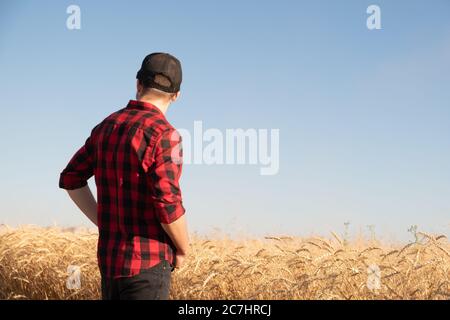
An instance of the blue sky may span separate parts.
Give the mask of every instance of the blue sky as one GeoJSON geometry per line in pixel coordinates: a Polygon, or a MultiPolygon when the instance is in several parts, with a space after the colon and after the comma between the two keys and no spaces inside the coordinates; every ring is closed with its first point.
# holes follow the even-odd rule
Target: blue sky
{"type": "Polygon", "coordinates": [[[1,1],[0,8],[0,105],[2,111],[1,146],[0,222],[15,225],[28,223],[46,225],[90,225],[57,185],[59,174],[73,153],[84,141],[93,126],[134,97],[135,75],[144,56],[153,51],[168,51],[182,60],[184,75],[181,99],[169,109],[167,117],[175,127],[192,129],[194,120],[202,120],[204,128],[280,128],[280,172],[274,176],[260,176],[258,167],[249,165],[229,166],[185,165],[181,184],[191,230],[205,233],[217,228],[231,233],[308,235],[333,231],[342,232],[344,222],[349,221],[352,232],[367,231],[366,225],[374,224],[378,235],[398,239],[408,239],[407,227],[415,223],[424,231],[450,234],[450,2],[445,0],[423,1],[356,1],[159,1],[1,1]],[[366,7],[375,3],[381,7],[382,30],[368,31],[366,7]],[[71,3],[81,7],[81,30],[68,30],[66,9],[71,3]]]}

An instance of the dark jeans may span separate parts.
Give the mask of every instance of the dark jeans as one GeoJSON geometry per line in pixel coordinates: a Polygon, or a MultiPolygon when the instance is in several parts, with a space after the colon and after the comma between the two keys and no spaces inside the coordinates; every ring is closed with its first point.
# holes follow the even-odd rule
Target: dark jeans
{"type": "Polygon", "coordinates": [[[171,272],[173,269],[170,263],[165,260],[157,265],[148,269],[144,270],[139,274],[131,277],[124,277],[115,279],[107,278],[102,276],[101,282],[102,298],[104,300],[167,300],[169,297],[169,293],[171,278],[171,272]]]}

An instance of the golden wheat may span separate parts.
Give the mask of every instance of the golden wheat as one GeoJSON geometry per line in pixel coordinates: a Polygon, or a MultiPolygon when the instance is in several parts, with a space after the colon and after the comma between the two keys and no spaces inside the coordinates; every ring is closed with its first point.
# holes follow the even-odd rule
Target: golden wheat
{"type": "MultiPolygon", "coordinates": [[[[193,237],[190,256],[185,265],[173,274],[171,299],[450,299],[450,245],[445,236],[435,236],[422,233],[424,239],[419,243],[411,243],[404,246],[385,245],[370,243],[348,243],[332,232],[333,239],[314,238],[306,239],[290,237],[268,237],[264,239],[240,240],[193,237]],[[381,272],[379,286],[371,287],[368,282],[371,269],[375,264],[381,272]]],[[[100,295],[100,279],[96,259],[96,248],[97,234],[89,231],[75,232],[53,228],[24,227],[16,229],[4,227],[0,231],[0,299],[98,299],[100,295]],[[81,290],[69,290],[66,286],[68,265],[80,266],[81,272],[81,290]]]]}

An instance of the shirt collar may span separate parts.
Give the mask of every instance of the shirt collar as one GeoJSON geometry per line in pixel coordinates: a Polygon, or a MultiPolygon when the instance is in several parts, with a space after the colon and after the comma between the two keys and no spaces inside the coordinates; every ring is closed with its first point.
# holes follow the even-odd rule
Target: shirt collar
{"type": "Polygon", "coordinates": [[[164,115],[160,109],[154,105],[148,102],[134,100],[130,100],[127,106],[127,108],[132,109],[138,109],[142,110],[155,111],[160,114],[164,116],[164,115]]]}

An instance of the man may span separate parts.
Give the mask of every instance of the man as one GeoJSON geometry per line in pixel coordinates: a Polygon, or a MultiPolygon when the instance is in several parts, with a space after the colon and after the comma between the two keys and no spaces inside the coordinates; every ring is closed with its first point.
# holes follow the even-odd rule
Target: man
{"type": "Polygon", "coordinates": [[[99,229],[98,253],[98,261],[102,279],[102,299],[168,299],[171,275],[171,271],[182,266],[188,250],[188,237],[181,192],[178,181],[181,175],[182,165],[181,138],[173,127],[169,124],[164,115],[170,104],[179,98],[182,78],[181,64],[177,58],[165,53],[152,53],[145,58],[137,75],[137,87],[136,100],[131,100],[126,107],[110,115],[93,129],[84,146],[75,154],[61,174],[59,184],[61,188],[68,190],[69,196],[79,208],[99,229]],[[86,182],[94,174],[97,188],[97,204],[86,182]]]}

